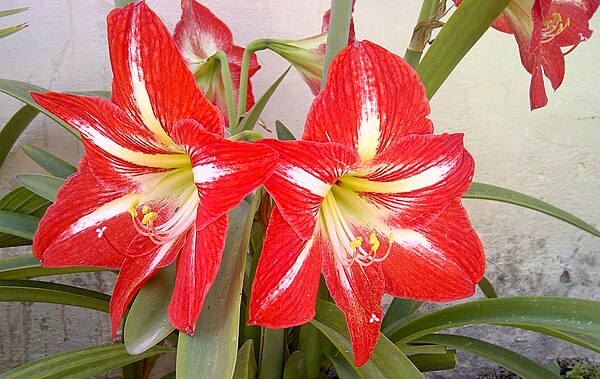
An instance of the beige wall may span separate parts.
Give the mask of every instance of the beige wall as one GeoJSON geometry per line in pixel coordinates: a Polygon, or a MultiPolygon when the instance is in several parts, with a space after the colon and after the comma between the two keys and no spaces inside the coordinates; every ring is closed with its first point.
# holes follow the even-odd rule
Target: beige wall
{"type": "MultiPolygon", "coordinates": [[[[549,106],[530,113],[528,97],[529,76],[521,66],[513,37],[490,30],[458,67],[432,101],[432,116],[438,132],[464,132],[466,144],[477,161],[476,180],[504,186],[536,196],[565,209],[600,227],[600,204],[597,199],[600,178],[600,16],[590,23],[598,33],[567,57],[567,74],[562,87],[555,93],[549,93],[549,106]]],[[[466,202],[475,227],[485,243],[488,259],[488,275],[501,295],[552,295],[600,298],[598,290],[600,283],[600,240],[565,224],[538,213],[503,204],[472,200],[466,202]]],[[[28,81],[56,91],[106,89],[110,87],[111,73],[107,57],[105,15],[112,9],[112,0],[15,1],[0,2],[0,8],[6,9],[28,5],[29,11],[1,23],[27,21],[31,24],[26,30],[0,41],[0,77],[28,81]]],[[[0,325],[0,370],[46,354],[109,340],[108,318],[93,312],[42,305],[1,304],[0,325]]],[[[321,15],[328,7],[328,1],[213,0],[204,2],[233,28],[236,43],[245,44],[259,37],[301,38],[319,32],[321,15]]],[[[358,38],[373,40],[402,56],[420,7],[419,1],[365,0],[357,2],[355,19],[358,38]]],[[[274,120],[279,119],[299,136],[312,95],[295,72],[290,72],[263,115],[266,125],[273,127],[274,120]]],[[[83,150],[69,135],[48,119],[39,116],[18,142],[39,145],[75,163],[83,150]]],[[[572,350],[551,340],[518,333],[503,333],[486,337],[518,348],[538,359],[559,355],[572,355],[572,350]]],[[[39,171],[17,147],[0,170],[0,189],[3,194],[16,185],[13,178],[16,173],[39,171]]],[[[263,68],[255,77],[255,93],[259,96],[285,68],[287,64],[271,53],[263,52],[258,56],[263,68]]],[[[156,1],[147,1],[172,29],[179,16],[178,1],[156,1]]],[[[103,290],[111,289],[106,276],[80,275],[74,282],[103,290]]],[[[0,95],[0,126],[19,108],[19,102],[0,95]]],[[[0,256],[12,255],[15,250],[4,250],[0,256]]]]}

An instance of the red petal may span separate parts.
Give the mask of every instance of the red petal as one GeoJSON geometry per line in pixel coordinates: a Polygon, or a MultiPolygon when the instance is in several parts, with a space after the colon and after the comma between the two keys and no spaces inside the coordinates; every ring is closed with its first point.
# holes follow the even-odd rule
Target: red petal
{"type": "MultiPolygon", "coordinates": [[[[386,282],[386,292],[397,297],[431,301],[449,301],[467,297],[474,293],[476,284],[482,278],[485,268],[485,259],[481,242],[473,229],[466,213],[459,200],[455,200],[448,207],[436,220],[426,227],[415,231],[394,232],[394,241],[391,252],[387,259],[382,263],[386,282]]],[[[388,248],[388,240],[382,240],[381,251],[388,248]]]]}
{"type": "Polygon", "coordinates": [[[112,68],[114,74],[112,100],[128,113],[133,119],[149,127],[164,143],[168,144],[170,131],[173,125],[179,120],[188,118],[198,120],[209,131],[219,134],[223,134],[223,119],[221,113],[205,98],[197,87],[193,76],[187,67],[168,31],[157,16],[149,9],[145,2],[138,2],[123,9],[115,9],[108,16],[108,34],[112,68]]]}
{"type": "Polygon", "coordinates": [[[445,135],[412,135],[401,138],[395,144],[388,147],[369,163],[365,170],[368,173],[357,180],[367,180],[372,190],[360,194],[373,202],[393,211],[394,215],[387,222],[401,228],[415,228],[429,223],[445,209],[449,201],[460,197],[471,185],[475,164],[473,158],[463,147],[462,134],[445,135]]]}
{"type": "Polygon", "coordinates": [[[412,67],[401,58],[368,41],[363,41],[352,45],[342,50],[331,63],[325,88],[313,103],[308,115],[303,139],[325,142],[329,141],[338,142],[357,150],[365,161],[391,144],[400,137],[409,134],[431,134],[433,129],[431,121],[427,117],[430,110],[426,97],[424,88],[412,67]]]}
{"type": "Polygon", "coordinates": [[[202,212],[198,213],[197,226],[200,230],[226,213],[235,206],[247,195],[254,190],[270,177],[277,160],[277,153],[268,146],[244,142],[233,142],[208,132],[199,124],[192,120],[183,120],[174,127],[173,137],[176,143],[186,150],[191,160],[194,177],[198,191],[202,212]]]}
{"type": "Polygon", "coordinates": [[[552,3],[543,23],[554,21],[554,15],[558,14],[566,27],[549,42],[562,47],[575,45],[580,42],[582,38],[591,38],[592,32],[589,28],[589,24],[588,20],[592,17],[588,13],[591,9],[589,3],[572,1],[570,2],[552,2],[552,3]]]}
{"type": "MultiPolygon", "coordinates": [[[[178,329],[193,336],[196,321],[202,309],[205,298],[218,272],[227,234],[227,216],[224,215],[201,230],[191,227],[186,235],[186,241],[177,262],[177,271],[174,289],[168,312],[172,324],[178,329]]],[[[198,213],[203,211],[199,208],[198,213]]]]}
{"type": "Polygon", "coordinates": [[[502,32],[509,34],[513,34],[513,30],[509,23],[508,22],[504,13],[502,13],[494,22],[492,25],[493,28],[502,32]]]}
{"type": "Polygon", "coordinates": [[[537,67],[539,68],[534,69],[530,85],[530,106],[531,110],[543,107],[547,104],[548,100],[545,89],[544,80],[542,75],[542,71],[541,67],[537,67]]]}
{"type": "Polygon", "coordinates": [[[307,141],[280,141],[268,139],[260,143],[273,147],[279,154],[279,161],[272,176],[264,185],[275,201],[284,218],[304,241],[312,237],[318,212],[325,196],[337,179],[357,163],[358,158],[355,152],[339,144],[331,143],[318,143],[307,141]]]}
{"type": "Polygon", "coordinates": [[[314,317],[321,267],[321,248],[320,243],[317,239],[307,241],[300,239],[281,215],[277,207],[273,209],[262,251],[253,283],[249,307],[249,324],[256,324],[273,328],[284,328],[299,325],[307,322],[314,317]]]}
{"type": "Polygon", "coordinates": [[[92,175],[84,159],[80,165],[79,170],[76,174],[70,176],[58,192],[57,201],[49,207],[41,221],[33,240],[33,253],[47,267],[91,266],[111,268],[119,268],[124,258],[124,251],[117,251],[103,238],[99,238],[96,229],[106,225],[110,226],[105,232],[105,236],[119,246],[124,243],[126,247],[137,234],[131,222],[131,217],[125,212],[106,220],[101,220],[96,224],[75,232],[71,231],[72,227],[84,216],[90,214],[104,204],[122,196],[122,194],[103,187],[92,175]]]}
{"type": "Polygon", "coordinates": [[[329,241],[323,241],[323,274],[330,293],[338,307],[344,312],[351,338],[356,365],[360,366],[367,362],[373,351],[379,336],[382,316],[381,300],[384,292],[384,278],[381,265],[376,263],[370,266],[363,267],[355,263],[346,269],[335,258],[329,241]]]}
{"type": "Polygon", "coordinates": [[[233,45],[233,37],[230,28],[207,8],[198,2],[193,0],[182,0],[181,4],[182,12],[181,20],[177,24],[175,28],[174,37],[175,41],[181,52],[188,62],[198,62],[210,57],[219,50],[221,50],[227,53],[233,45]]]}
{"type": "Polygon", "coordinates": [[[146,251],[145,255],[139,255],[134,258],[126,258],[122,265],[111,297],[110,306],[110,312],[112,324],[112,334],[114,340],[119,324],[125,310],[134,296],[140,288],[149,278],[153,276],[156,270],[169,264],[175,259],[177,254],[181,248],[183,241],[181,238],[159,246],[154,244],[149,238],[140,235],[133,241],[129,248],[136,254],[140,251],[146,251]]]}
{"type": "Polygon", "coordinates": [[[49,93],[43,94],[31,93],[34,100],[70,125],[81,134],[85,146],[88,165],[98,180],[108,187],[125,192],[132,192],[140,187],[140,176],[150,174],[164,172],[166,168],[153,167],[152,162],[163,165],[168,154],[173,154],[172,150],[161,144],[149,130],[129,118],[115,105],[101,98],[79,96],[56,93],[49,93]],[[148,155],[153,156],[159,154],[164,158],[151,157],[143,156],[148,155]]]}

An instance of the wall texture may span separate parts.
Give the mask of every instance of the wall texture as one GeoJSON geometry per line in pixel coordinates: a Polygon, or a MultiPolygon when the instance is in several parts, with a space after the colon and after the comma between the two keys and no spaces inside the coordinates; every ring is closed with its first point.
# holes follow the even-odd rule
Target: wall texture
{"type": "MultiPolygon", "coordinates": [[[[549,93],[549,106],[530,113],[528,96],[529,76],[521,66],[514,37],[491,30],[487,33],[465,58],[432,100],[432,118],[438,132],[465,132],[465,143],[477,161],[476,180],[503,186],[538,197],[573,213],[600,227],[600,205],[597,200],[600,177],[600,84],[600,34],[583,43],[568,57],[566,79],[557,93],[549,93]]],[[[508,205],[470,199],[465,203],[487,250],[487,275],[501,295],[551,295],[600,298],[600,247],[599,240],[570,226],[538,213],[508,205]]],[[[5,1],[0,6],[4,9],[29,6],[29,11],[2,21],[1,25],[29,20],[30,25],[26,30],[0,41],[0,77],[25,81],[58,91],[110,89],[111,74],[107,56],[105,15],[114,7],[111,0],[5,1]]],[[[90,311],[39,304],[0,304],[0,367],[1,371],[41,356],[110,340],[108,317],[90,311]]],[[[300,38],[319,33],[322,13],[328,8],[328,1],[206,0],[205,4],[232,27],[236,44],[243,45],[259,37],[300,38]]],[[[355,20],[358,39],[370,39],[401,55],[409,40],[420,6],[420,1],[362,0],[356,5],[355,20]]],[[[296,73],[288,75],[263,114],[263,122],[271,129],[278,118],[299,136],[312,95],[296,73]]],[[[507,333],[498,328],[492,333],[472,328],[465,331],[519,350],[540,361],[550,357],[576,354],[575,350],[554,340],[520,332],[507,333]]],[[[55,123],[40,115],[26,131],[19,142],[42,146],[75,164],[82,153],[82,147],[55,123]]],[[[40,171],[17,146],[0,169],[0,195],[17,186],[13,176],[19,173],[40,171]]],[[[255,94],[260,95],[285,68],[287,63],[273,53],[263,52],[258,55],[263,68],[254,78],[255,94]]],[[[82,274],[70,279],[57,279],[109,292],[114,278],[109,274],[82,274]]],[[[147,0],[172,30],[179,16],[179,1],[147,0]]],[[[20,106],[18,101],[0,96],[0,125],[4,125],[20,106]]],[[[0,257],[27,253],[27,249],[0,249],[0,257]]],[[[461,377],[475,377],[474,369],[464,366],[461,377]]],[[[600,33],[600,20],[600,16],[591,21],[591,28],[600,33]]]]}

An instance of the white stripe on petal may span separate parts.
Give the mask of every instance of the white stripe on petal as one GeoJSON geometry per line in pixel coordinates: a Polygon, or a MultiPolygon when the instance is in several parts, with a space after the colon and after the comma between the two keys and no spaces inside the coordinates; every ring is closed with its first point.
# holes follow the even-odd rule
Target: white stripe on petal
{"type": "Polygon", "coordinates": [[[212,163],[208,164],[198,165],[193,167],[192,170],[195,182],[198,183],[214,182],[221,177],[230,173],[232,170],[219,167],[212,163]]]}
{"type": "Polygon", "coordinates": [[[325,197],[331,188],[331,185],[325,182],[301,168],[296,166],[290,166],[283,169],[284,175],[289,181],[298,186],[307,190],[313,194],[321,197],[325,197]]]}
{"type": "MultiPolygon", "coordinates": [[[[174,144],[163,128],[160,122],[154,113],[145,83],[144,73],[141,66],[141,52],[138,38],[139,28],[131,28],[129,39],[130,44],[129,47],[129,66],[132,86],[133,88],[133,99],[139,110],[143,123],[147,126],[149,130],[153,132],[161,142],[168,146],[170,146],[174,144]]],[[[134,25],[139,21],[135,19],[138,15],[134,11],[132,23],[134,25]]]]}
{"type": "Polygon", "coordinates": [[[288,289],[291,285],[301,269],[309,255],[314,239],[311,238],[306,244],[305,246],[290,269],[287,272],[284,277],[280,280],[275,289],[271,290],[264,300],[263,304],[269,304],[273,300],[277,298],[280,294],[288,289]]]}
{"type": "Polygon", "coordinates": [[[376,98],[376,94],[372,92],[371,88],[373,79],[369,77],[369,73],[362,58],[360,62],[361,67],[360,71],[359,82],[362,107],[360,124],[358,130],[357,151],[363,163],[369,161],[375,156],[380,143],[381,133],[381,121],[379,115],[379,109],[376,98]]]}

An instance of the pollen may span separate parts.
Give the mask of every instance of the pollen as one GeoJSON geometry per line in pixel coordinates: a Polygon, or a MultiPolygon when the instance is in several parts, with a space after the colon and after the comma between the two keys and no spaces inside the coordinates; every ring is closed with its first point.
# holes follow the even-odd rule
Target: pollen
{"type": "Polygon", "coordinates": [[[389,237],[388,241],[390,245],[394,243],[393,234],[394,233],[390,233],[389,236],[389,237]]]}
{"type": "Polygon", "coordinates": [[[145,204],[142,208],[142,214],[146,215],[147,214],[150,212],[151,212],[151,210],[150,206],[146,205],[145,204]]]}
{"type": "Polygon", "coordinates": [[[138,215],[138,213],[136,209],[139,204],[139,199],[134,199],[130,205],[127,210],[133,218],[136,218],[138,215]]]}
{"type": "Polygon", "coordinates": [[[369,237],[369,242],[371,245],[371,250],[376,253],[380,246],[380,242],[375,233],[371,233],[369,237]]]}
{"type": "Polygon", "coordinates": [[[354,249],[360,247],[362,245],[363,239],[362,237],[357,237],[351,242],[350,243],[350,247],[354,249]]]}
{"type": "Polygon", "coordinates": [[[142,220],[142,224],[145,225],[147,225],[152,221],[158,217],[158,213],[154,212],[149,212],[145,214],[142,220]]]}
{"type": "Polygon", "coordinates": [[[552,14],[552,19],[547,20],[543,25],[542,34],[542,38],[541,42],[546,43],[551,41],[557,36],[561,34],[566,28],[570,26],[570,18],[567,17],[564,21],[560,13],[556,12],[552,14]]]}

